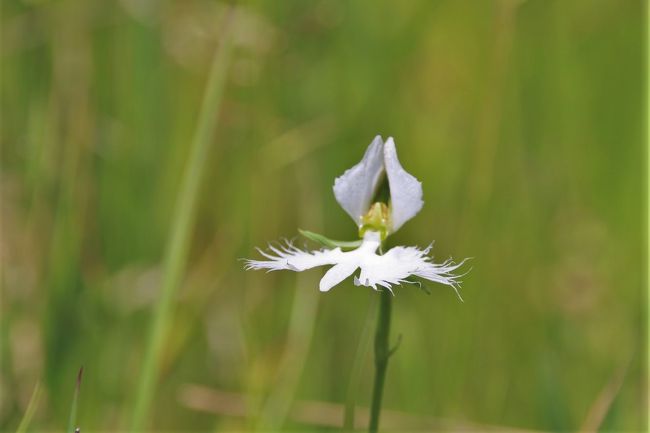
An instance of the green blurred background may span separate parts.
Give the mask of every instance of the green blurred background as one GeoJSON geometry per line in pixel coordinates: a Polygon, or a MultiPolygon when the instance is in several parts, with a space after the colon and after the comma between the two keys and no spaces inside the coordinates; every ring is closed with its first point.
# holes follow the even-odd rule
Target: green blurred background
{"type": "MultiPolygon", "coordinates": [[[[374,292],[347,281],[326,295],[317,292],[321,270],[267,274],[242,271],[241,257],[258,257],[253,247],[296,234],[299,227],[342,239],[355,238],[356,228],[335,201],[331,189],[334,178],[358,161],[375,134],[395,137],[403,166],[423,182],[425,207],[391,239],[394,244],[424,246],[435,239],[435,259],[473,257],[460,302],[449,287],[433,286],[429,296],[411,285],[396,290],[392,336],[404,338],[389,367],[382,423],[392,429],[484,430],[490,427],[549,431],[642,430],[646,424],[645,238],[644,61],[645,2],[612,0],[437,1],[292,1],[236,2],[230,29],[233,45],[223,99],[192,223],[187,268],[173,303],[173,320],[165,340],[150,427],[155,430],[200,431],[333,429],[340,424],[338,405],[344,402],[351,366],[374,292]]],[[[77,419],[82,431],[114,431],[129,427],[148,329],[163,277],[164,255],[212,59],[223,37],[225,3],[207,0],[167,1],[6,0],[2,2],[2,250],[0,430],[16,429],[39,380],[43,391],[31,425],[33,431],[66,429],[78,368],[85,366],[77,419]]],[[[372,358],[365,359],[358,404],[368,406],[372,380],[372,358]]]]}

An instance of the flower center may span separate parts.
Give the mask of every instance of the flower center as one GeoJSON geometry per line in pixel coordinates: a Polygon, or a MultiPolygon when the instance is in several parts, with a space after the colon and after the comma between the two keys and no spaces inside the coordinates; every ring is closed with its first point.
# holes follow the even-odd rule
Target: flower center
{"type": "Polygon", "coordinates": [[[389,230],[390,222],[390,215],[388,207],[384,202],[374,202],[366,214],[361,217],[361,226],[359,230],[359,236],[363,239],[365,232],[369,230],[379,232],[382,240],[385,240],[389,230]]]}

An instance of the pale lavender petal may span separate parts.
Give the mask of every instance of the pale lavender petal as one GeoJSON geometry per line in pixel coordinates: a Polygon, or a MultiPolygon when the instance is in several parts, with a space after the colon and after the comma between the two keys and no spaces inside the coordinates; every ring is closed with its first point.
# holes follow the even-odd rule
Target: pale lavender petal
{"type": "Polygon", "coordinates": [[[393,138],[390,136],[384,145],[384,162],[389,184],[390,194],[390,205],[392,225],[391,230],[393,232],[397,231],[404,223],[415,216],[421,209],[423,205],[423,195],[421,182],[403,169],[398,159],[393,138]]]}
{"type": "Polygon", "coordinates": [[[336,199],[343,209],[352,217],[356,224],[360,224],[361,218],[369,209],[372,200],[378,188],[384,168],[383,143],[381,136],[377,135],[367,149],[361,161],[357,164],[344,172],[345,173],[336,179],[333,188],[336,199]]]}

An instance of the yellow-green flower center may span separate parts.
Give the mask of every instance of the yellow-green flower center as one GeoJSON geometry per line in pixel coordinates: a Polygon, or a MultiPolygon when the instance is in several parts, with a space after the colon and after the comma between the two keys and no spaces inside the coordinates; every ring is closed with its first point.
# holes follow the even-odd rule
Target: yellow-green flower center
{"type": "Polygon", "coordinates": [[[361,217],[361,225],[359,231],[359,235],[362,239],[365,233],[368,230],[379,232],[382,240],[385,240],[390,228],[390,215],[388,206],[382,202],[377,202],[372,204],[368,212],[361,217]]]}

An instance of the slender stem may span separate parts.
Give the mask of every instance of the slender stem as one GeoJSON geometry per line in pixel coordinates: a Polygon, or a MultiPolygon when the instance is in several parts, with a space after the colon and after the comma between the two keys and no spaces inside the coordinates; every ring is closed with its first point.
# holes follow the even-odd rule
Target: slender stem
{"type": "Polygon", "coordinates": [[[379,293],[380,299],[377,326],[375,337],[375,373],[371,405],[369,428],[369,433],[376,433],[378,430],[383,390],[388,362],[391,352],[389,345],[390,325],[392,301],[392,295],[388,290],[384,290],[379,293]]]}
{"type": "Polygon", "coordinates": [[[376,301],[376,293],[371,293],[371,298],[368,307],[367,315],[354,358],[346,395],[346,400],[344,412],[344,422],[343,427],[344,431],[353,431],[355,423],[355,415],[356,397],[362,374],[364,361],[367,356],[372,334],[371,329],[374,322],[374,312],[376,301]]]}
{"type": "Polygon", "coordinates": [[[208,152],[214,133],[224,87],[228,62],[231,50],[231,11],[226,16],[221,44],[214,57],[191,149],[179,195],[176,202],[172,231],[166,251],[164,265],[164,272],[161,291],[152,320],[149,337],[142,366],[131,427],[131,431],[142,431],[150,410],[160,369],[160,361],[165,337],[171,321],[171,315],[174,296],[181,281],[186,266],[191,230],[193,225],[199,188],[208,152]]]}

